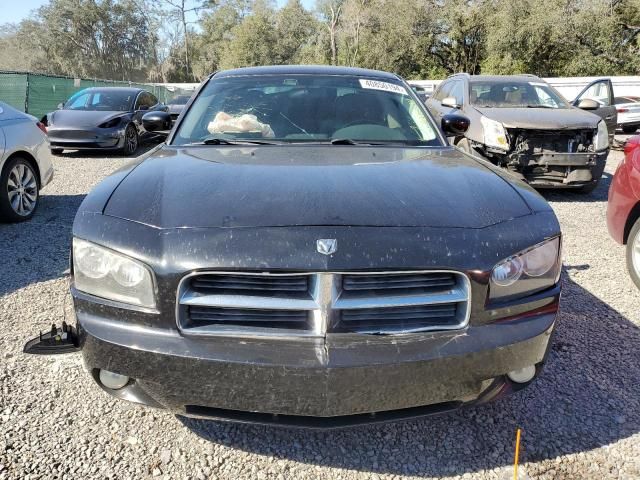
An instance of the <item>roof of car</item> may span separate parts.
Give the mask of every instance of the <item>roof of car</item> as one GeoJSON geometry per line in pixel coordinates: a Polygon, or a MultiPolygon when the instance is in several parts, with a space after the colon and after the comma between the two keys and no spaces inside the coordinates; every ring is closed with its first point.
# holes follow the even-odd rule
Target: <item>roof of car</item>
{"type": "Polygon", "coordinates": [[[231,76],[260,75],[281,74],[289,74],[293,75],[297,74],[316,75],[333,75],[356,76],[371,77],[390,80],[398,80],[398,76],[391,73],[382,71],[358,68],[320,65],[280,65],[272,66],[247,67],[222,71],[215,73],[216,78],[231,76]]]}
{"type": "Polygon", "coordinates": [[[542,81],[540,78],[534,75],[526,74],[521,75],[470,75],[468,79],[472,82],[477,82],[488,81],[497,83],[502,82],[525,81],[542,81]]]}
{"type": "Polygon", "coordinates": [[[143,89],[138,87],[117,87],[98,86],[94,87],[89,87],[83,90],[104,90],[106,89],[115,91],[128,92],[136,92],[147,91],[143,89]]]}

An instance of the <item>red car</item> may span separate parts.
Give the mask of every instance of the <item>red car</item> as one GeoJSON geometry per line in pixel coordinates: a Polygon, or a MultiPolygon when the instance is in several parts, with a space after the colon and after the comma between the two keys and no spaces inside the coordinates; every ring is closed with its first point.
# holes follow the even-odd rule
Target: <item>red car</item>
{"type": "Polygon", "coordinates": [[[609,190],[607,216],[607,222],[609,231],[614,240],[627,246],[627,267],[634,282],[640,289],[640,136],[633,136],[627,142],[624,149],[625,156],[623,162],[619,165],[609,190]]]}

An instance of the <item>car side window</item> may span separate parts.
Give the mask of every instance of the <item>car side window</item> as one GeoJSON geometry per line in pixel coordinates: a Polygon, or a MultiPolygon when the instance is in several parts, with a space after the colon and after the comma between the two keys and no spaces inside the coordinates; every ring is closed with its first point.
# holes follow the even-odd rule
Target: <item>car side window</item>
{"type": "Polygon", "coordinates": [[[609,86],[607,82],[601,81],[602,82],[597,82],[592,85],[586,90],[582,94],[580,97],[580,100],[587,99],[591,99],[596,101],[603,106],[610,106],[609,86]]]}
{"type": "Polygon", "coordinates": [[[445,82],[441,84],[438,90],[434,96],[434,99],[440,102],[445,98],[448,96],[448,92],[450,91],[451,87],[451,82],[445,81],[445,82]]]}
{"type": "Polygon", "coordinates": [[[157,99],[147,92],[142,92],[138,97],[135,110],[147,110],[156,105],[157,103],[157,99]]]}
{"type": "Polygon", "coordinates": [[[463,82],[459,81],[454,81],[452,86],[447,96],[450,97],[454,97],[456,100],[456,104],[461,105],[463,104],[464,98],[463,92],[464,88],[463,82]]]}

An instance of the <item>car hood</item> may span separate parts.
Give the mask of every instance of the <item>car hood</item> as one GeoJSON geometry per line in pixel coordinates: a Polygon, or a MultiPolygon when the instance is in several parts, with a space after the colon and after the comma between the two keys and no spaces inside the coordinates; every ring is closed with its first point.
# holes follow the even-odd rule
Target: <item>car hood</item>
{"type": "Polygon", "coordinates": [[[352,146],[307,145],[303,146],[216,147],[162,148],[144,160],[119,183],[104,209],[103,214],[160,228],[211,227],[356,226],[397,227],[403,226],[481,228],[532,213],[519,191],[521,187],[508,181],[488,166],[450,147],[436,149],[352,146]]]}
{"type": "Polygon", "coordinates": [[[493,120],[499,121],[507,128],[539,129],[550,130],[555,130],[589,128],[596,128],[601,118],[595,114],[575,108],[563,109],[533,108],[479,108],[475,108],[485,116],[493,120]]]}
{"type": "Polygon", "coordinates": [[[59,127],[70,127],[74,128],[81,127],[95,127],[113,118],[127,114],[129,112],[117,111],[90,111],[68,110],[58,110],[49,114],[49,125],[54,128],[59,127]]]}

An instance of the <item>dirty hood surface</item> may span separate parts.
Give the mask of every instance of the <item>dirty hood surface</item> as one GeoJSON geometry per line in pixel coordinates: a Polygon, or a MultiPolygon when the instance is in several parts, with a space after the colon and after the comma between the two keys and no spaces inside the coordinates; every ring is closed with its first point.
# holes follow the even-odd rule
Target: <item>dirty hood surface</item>
{"type": "Polygon", "coordinates": [[[163,147],[132,170],[116,188],[104,209],[103,214],[161,228],[326,226],[438,227],[481,228],[532,213],[517,191],[519,187],[500,177],[486,166],[450,147],[436,149],[389,147],[311,145],[299,146],[279,146],[163,147]]]}
{"type": "Polygon", "coordinates": [[[476,107],[484,116],[502,123],[509,128],[560,130],[565,129],[596,128],[601,118],[595,114],[575,108],[561,109],[539,108],[506,108],[476,107]]]}

